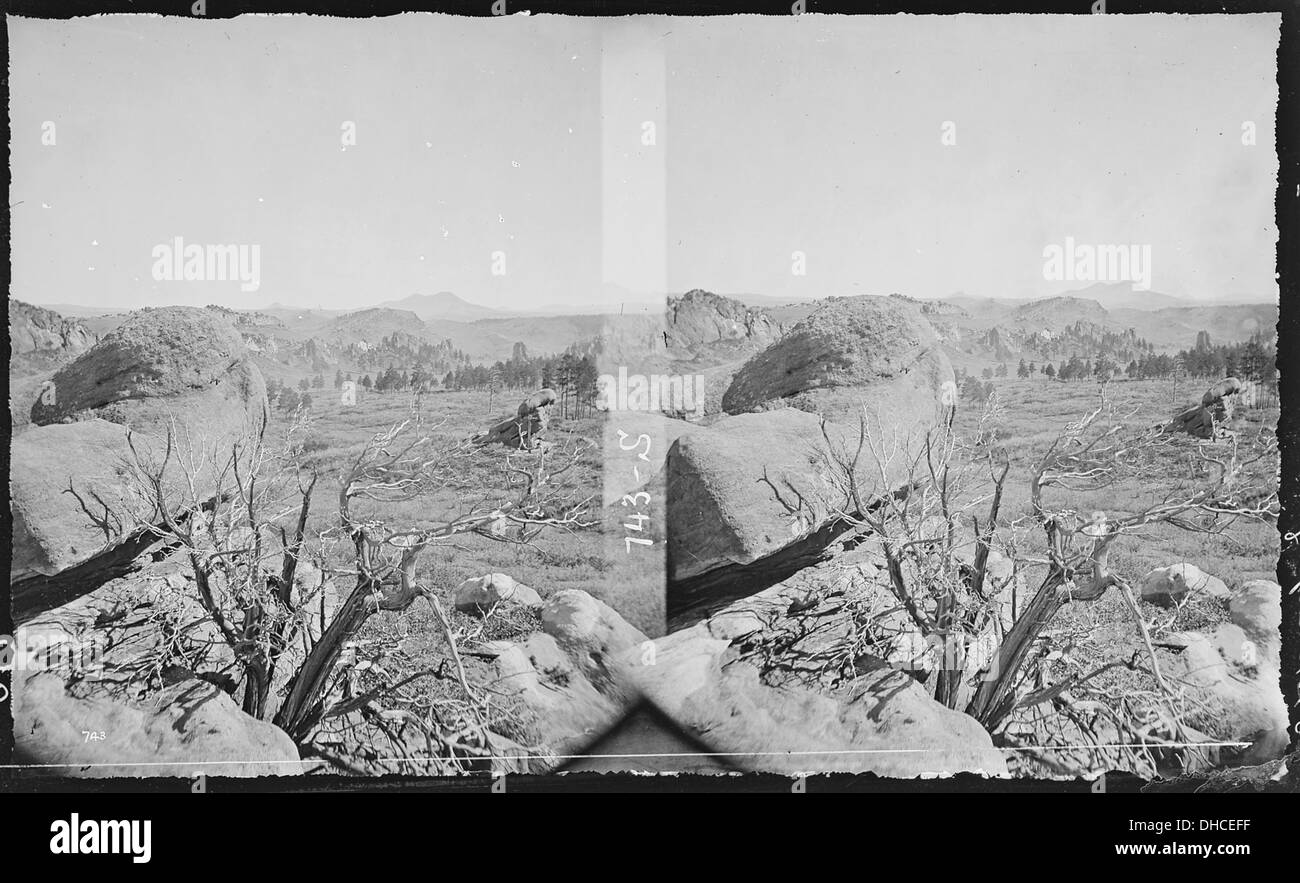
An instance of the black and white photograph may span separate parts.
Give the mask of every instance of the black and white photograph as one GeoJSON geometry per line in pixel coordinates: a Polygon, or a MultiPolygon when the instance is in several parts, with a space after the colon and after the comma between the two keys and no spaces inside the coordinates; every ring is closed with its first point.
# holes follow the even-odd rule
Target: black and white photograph
{"type": "Polygon", "coordinates": [[[1103,783],[1114,773],[1151,781],[1259,770],[1276,782],[1295,739],[1283,690],[1278,224],[1279,12],[1220,15],[404,15],[353,19],[303,15],[8,17],[10,160],[10,696],[14,736],[8,778],[289,780],[482,777],[493,782],[583,772],[787,779],[839,773],[921,781],[976,777],[990,792],[1031,781],[1103,783]]]}

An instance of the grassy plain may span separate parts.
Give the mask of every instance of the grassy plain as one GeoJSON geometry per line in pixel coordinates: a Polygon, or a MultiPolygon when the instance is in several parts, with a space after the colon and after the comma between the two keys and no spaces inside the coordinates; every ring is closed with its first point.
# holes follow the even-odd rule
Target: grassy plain
{"type": "MultiPolygon", "coordinates": [[[[463,580],[495,572],[505,573],[537,590],[543,598],[565,589],[581,589],[608,603],[644,632],[658,633],[662,619],[662,586],[634,585],[620,572],[626,552],[621,537],[606,537],[602,498],[607,416],[599,413],[577,419],[552,418],[548,437],[560,448],[579,448],[579,464],[559,479],[576,500],[591,496],[588,517],[593,526],[574,530],[548,529],[527,545],[505,543],[467,533],[423,553],[419,577],[447,598],[463,580]]],[[[346,473],[369,439],[418,412],[435,440],[453,444],[505,416],[526,393],[498,392],[490,410],[486,392],[432,392],[417,399],[405,393],[364,393],[350,406],[334,391],[317,391],[306,435],[307,462],[320,473],[308,526],[309,537],[338,524],[337,499],[346,473]]],[[[444,510],[468,499],[470,493],[494,502],[510,500],[513,493],[505,460],[513,453],[499,444],[486,447],[468,465],[473,474],[461,477],[461,487],[430,498],[386,505],[377,514],[391,525],[419,527],[433,523],[444,510]]],[[[275,416],[270,433],[284,433],[291,417],[282,413],[275,416]]],[[[418,604],[408,615],[421,617],[430,615],[418,604]]]]}

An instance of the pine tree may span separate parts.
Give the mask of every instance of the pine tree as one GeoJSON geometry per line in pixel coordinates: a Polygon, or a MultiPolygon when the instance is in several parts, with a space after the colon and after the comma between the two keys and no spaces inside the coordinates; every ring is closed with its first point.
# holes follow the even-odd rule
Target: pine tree
{"type": "Polygon", "coordinates": [[[499,363],[489,371],[488,388],[488,411],[490,412],[493,408],[495,397],[500,388],[502,372],[499,363]]]}

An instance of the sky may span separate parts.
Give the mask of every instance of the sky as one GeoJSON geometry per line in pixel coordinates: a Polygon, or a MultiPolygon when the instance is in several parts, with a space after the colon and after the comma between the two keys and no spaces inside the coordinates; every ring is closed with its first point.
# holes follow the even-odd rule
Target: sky
{"type": "Polygon", "coordinates": [[[131,307],[175,303],[356,309],[414,294],[449,290],[473,302],[504,309],[656,297],[693,288],[794,298],[898,292],[915,296],[1043,297],[1090,284],[1046,279],[1044,249],[1066,243],[1150,246],[1152,290],[1194,299],[1274,299],[1275,75],[1278,16],[841,16],[585,19],[549,16],[480,19],[413,15],[371,20],[262,16],[210,21],[121,16],[45,21],[10,18],[13,297],[33,302],[131,307]],[[177,238],[188,244],[258,246],[257,289],[236,281],[159,279],[156,248],[177,238]],[[1247,121],[1256,143],[1242,144],[1247,121]]]}

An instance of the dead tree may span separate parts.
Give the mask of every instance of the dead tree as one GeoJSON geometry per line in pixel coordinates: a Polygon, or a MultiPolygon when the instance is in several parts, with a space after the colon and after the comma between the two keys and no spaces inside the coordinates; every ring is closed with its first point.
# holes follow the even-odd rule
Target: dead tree
{"type": "MultiPolygon", "coordinates": [[[[131,456],[125,465],[136,494],[129,519],[180,547],[191,565],[197,599],[242,668],[243,709],[252,716],[271,720],[301,744],[329,709],[327,695],[341,652],[369,617],[380,611],[404,610],[423,596],[442,626],[460,685],[471,700],[481,701],[465,674],[447,614],[430,588],[419,580],[418,562],[423,551],[471,531],[512,543],[529,543],[545,528],[582,529],[594,524],[587,516],[593,497],[565,485],[561,478],[581,460],[582,442],[505,455],[482,450],[470,440],[440,441],[415,417],[374,436],[364,447],[347,472],[337,497],[339,524],[313,539],[306,528],[318,476],[299,467],[293,428],[286,446],[271,450],[263,423],[224,453],[203,445],[183,427],[173,426],[161,441],[131,436],[131,456]],[[293,597],[296,572],[309,544],[319,542],[314,554],[326,570],[355,577],[353,589],[285,679],[284,699],[272,713],[269,693],[278,668],[287,664],[286,648],[303,633],[303,599],[293,597]],[[390,525],[389,506],[419,500],[434,514],[419,525],[390,525]],[[327,558],[340,539],[347,545],[346,565],[331,567],[327,558]],[[502,535],[501,524],[518,528],[502,535]]],[[[348,697],[363,706],[376,696],[348,697]]]]}
{"type": "Polygon", "coordinates": [[[338,497],[339,533],[350,545],[355,566],[355,586],[294,677],[274,722],[296,739],[303,740],[325,711],[323,700],[330,677],[345,642],[355,634],[368,617],[382,610],[405,610],[421,597],[430,605],[446,636],[465,692],[473,697],[473,690],[465,678],[447,616],[434,593],[418,579],[417,565],[422,552],[471,531],[499,540],[501,522],[521,526],[517,541],[528,541],[544,528],[577,529],[592,526],[586,515],[593,497],[567,494],[555,479],[578,463],[579,446],[559,455],[560,465],[551,468],[552,453],[545,448],[505,462],[514,498],[504,500],[502,492],[474,486],[472,465],[486,455],[470,440],[438,446],[416,420],[408,420],[374,437],[359,454],[345,478],[338,497]],[[383,507],[419,499],[434,505],[437,492],[451,492],[456,502],[444,506],[427,527],[391,526],[386,522],[383,507]],[[370,502],[369,511],[357,512],[357,501],[370,502]]]}
{"type": "Polygon", "coordinates": [[[199,602],[243,669],[243,711],[262,720],[266,715],[269,689],[284,651],[297,634],[302,619],[291,594],[317,475],[294,469],[293,447],[301,422],[292,427],[283,446],[274,449],[267,443],[265,418],[222,449],[172,421],[161,439],[128,434],[129,455],[122,464],[128,479],[128,511],[121,516],[180,550],[189,561],[199,602]]]}
{"type": "Polygon", "coordinates": [[[1060,434],[1035,466],[1029,480],[1034,519],[1044,533],[1047,571],[1040,586],[1003,641],[984,680],[965,711],[992,731],[997,729],[1014,706],[1013,688],[1033,642],[1066,603],[1096,601],[1112,587],[1121,592],[1136,615],[1131,587],[1109,567],[1109,550],[1119,538],[1149,524],[1162,523],[1198,533],[1220,532],[1237,519],[1276,519],[1278,499],[1269,474],[1276,456],[1276,441],[1265,435],[1245,453],[1235,438],[1221,448],[1208,444],[1186,445],[1157,431],[1126,432],[1122,424],[1111,422],[1115,410],[1104,402],[1060,434]],[[1044,497],[1048,487],[1072,493],[1110,488],[1125,478],[1148,474],[1158,459],[1187,457],[1203,474],[1165,490],[1162,498],[1130,515],[1085,519],[1068,507],[1054,507],[1044,497]]]}
{"type": "Polygon", "coordinates": [[[1143,631],[1156,683],[1168,693],[1128,583],[1109,566],[1112,545],[1146,525],[1161,523],[1203,533],[1219,532],[1238,519],[1276,519],[1278,498],[1272,481],[1277,443],[1267,432],[1246,446],[1234,436],[1212,444],[1164,434],[1159,428],[1129,430],[1132,415],[1120,415],[1103,396],[1100,405],[1063,430],[1029,471],[1032,520],[1043,537],[1043,556],[1003,543],[1016,571],[1047,565],[1038,588],[998,639],[994,651],[976,666],[961,650],[972,640],[1001,630],[988,608],[987,565],[998,538],[1003,494],[1011,463],[985,419],[972,443],[959,440],[946,428],[915,439],[880,430],[863,414],[856,440],[836,443],[824,426],[820,462],[828,493],[817,507],[798,498],[797,506],[831,514],[879,539],[890,589],[918,632],[946,649],[934,686],[936,699],[975,718],[991,732],[997,732],[1020,701],[1025,664],[1036,641],[1066,603],[1096,601],[1112,588],[1122,593],[1143,631]],[[1190,465],[1191,476],[1157,492],[1158,499],[1130,514],[1086,516],[1048,497],[1048,492],[1069,494],[1110,488],[1123,479],[1146,476],[1161,458],[1175,458],[1190,465]],[[959,528],[968,518],[974,531],[970,543],[958,542],[959,528]],[[957,555],[958,546],[969,546],[969,555],[957,555]]]}

